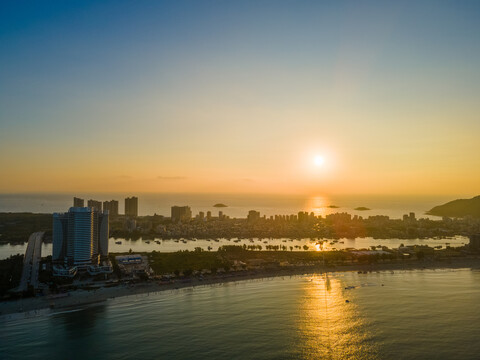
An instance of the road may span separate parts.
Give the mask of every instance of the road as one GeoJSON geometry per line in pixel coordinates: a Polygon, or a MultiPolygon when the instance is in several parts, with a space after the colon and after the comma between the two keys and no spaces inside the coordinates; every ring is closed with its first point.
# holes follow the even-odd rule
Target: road
{"type": "Polygon", "coordinates": [[[41,258],[41,248],[44,232],[36,232],[31,234],[29,238],[23,264],[23,270],[21,280],[17,291],[26,291],[31,284],[35,290],[38,286],[39,265],[41,258]]]}

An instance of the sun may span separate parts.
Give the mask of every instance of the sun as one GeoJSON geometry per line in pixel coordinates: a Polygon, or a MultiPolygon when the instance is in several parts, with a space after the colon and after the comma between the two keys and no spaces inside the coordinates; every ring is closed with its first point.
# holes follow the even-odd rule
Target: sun
{"type": "Polygon", "coordinates": [[[323,156],[319,155],[318,155],[314,157],[314,162],[315,166],[320,167],[323,165],[325,161],[323,156]]]}

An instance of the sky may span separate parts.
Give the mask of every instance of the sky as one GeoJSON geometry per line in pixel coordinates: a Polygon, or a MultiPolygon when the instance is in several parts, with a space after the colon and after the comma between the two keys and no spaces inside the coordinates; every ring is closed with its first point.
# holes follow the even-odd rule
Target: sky
{"type": "Polygon", "coordinates": [[[0,10],[0,193],[73,191],[192,192],[326,194],[450,194],[477,195],[480,191],[480,1],[144,1],[82,1],[1,1],[0,10]]]}

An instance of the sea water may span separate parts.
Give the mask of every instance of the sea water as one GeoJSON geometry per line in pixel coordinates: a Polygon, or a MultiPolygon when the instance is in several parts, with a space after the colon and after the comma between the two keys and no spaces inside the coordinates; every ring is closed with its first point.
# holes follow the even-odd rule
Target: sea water
{"type": "Polygon", "coordinates": [[[212,215],[217,216],[219,210],[229,217],[246,218],[249,210],[255,210],[260,211],[261,215],[285,215],[296,214],[300,211],[314,212],[315,214],[324,216],[330,213],[345,212],[366,217],[373,215],[387,215],[393,218],[401,218],[404,213],[415,212],[418,217],[426,217],[425,213],[433,207],[454,199],[452,196],[373,196],[369,195],[333,196],[321,195],[315,196],[258,194],[254,195],[238,194],[181,194],[143,193],[137,194],[115,193],[64,193],[60,194],[50,193],[0,194],[0,212],[27,212],[42,213],[65,212],[73,205],[73,197],[75,196],[85,199],[85,205],[88,199],[103,201],[115,199],[119,201],[119,212],[124,214],[124,199],[129,196],[138,196],[139,216],[156,214],[170,216],[170,207],[176,205],[187,205],[191,207],[193,215],[201,211],[205,212],[212,211],[212,215]],[[212,206],[221,202],[229,207],[223,208],[216,208],[212,206]],[[372,209],[367,211],[356,211],[356,207],[366,207],[372,209]],[[337,207],[331,209],[332,205],[337,207]]]}
{"type": "Polygon", "coordinates": [[[2,359],[130,359],[135,358],[154,359],[478,359],[480,351],[478,336],[480,332],[480,272],[467,269],[454,270],[424,270],[385,272],[358,274],[354,272],[321,274],[244,281],[111,299],[99,305],[86,306],[32,318],[9,321],[0,319],[0,352],[2,359]]]}

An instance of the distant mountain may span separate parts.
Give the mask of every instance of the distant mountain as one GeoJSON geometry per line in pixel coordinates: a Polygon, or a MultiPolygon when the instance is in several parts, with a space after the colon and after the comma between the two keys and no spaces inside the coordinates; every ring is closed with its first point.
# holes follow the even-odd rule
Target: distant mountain
{"type": "Polygon", "coordinates": [[[471,199],[458,199],[439,206],[436,206],[426,213],[432,215],[452,217],[463,217],[467,216],[480,217],[480,196],[477,196],[471,199]]]}

